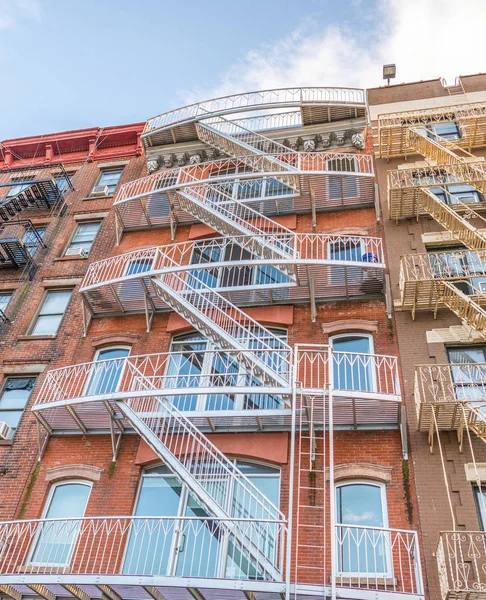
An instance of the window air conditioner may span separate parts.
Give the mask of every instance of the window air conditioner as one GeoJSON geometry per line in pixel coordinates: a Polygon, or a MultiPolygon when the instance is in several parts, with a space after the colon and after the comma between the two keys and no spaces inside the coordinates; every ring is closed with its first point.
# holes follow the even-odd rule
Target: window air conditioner
{"type": "Polygon", "coordinates": [[[91,193],[91,196],[108,196],[110,195],[110,191],[108,187],[103,185],[99,185],[94,187],[91,193]]]}
{"type": "Polygon", "coordinates": [[[13,430],[8,424],[4,422],[0,422],[0,440],[10,440],[13,436],[13,430]]]}
{"type": "Polygon", "coordinates": [[[84,258],[88,257],[89,251],[86,249],[82,247],[73,247],[66,250],[65,256],[79,256],[84,258]]]}

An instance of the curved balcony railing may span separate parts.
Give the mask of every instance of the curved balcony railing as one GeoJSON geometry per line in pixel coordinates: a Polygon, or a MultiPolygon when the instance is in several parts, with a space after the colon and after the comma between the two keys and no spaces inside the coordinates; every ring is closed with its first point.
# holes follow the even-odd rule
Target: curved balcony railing
{"type": "MultiPolygon", "coordinates": [[[[316,174],[340,176],[347,175],[357,178],[374,177],[374,172],[372,156],[368,154],[357,154],[333,152],[318,153],[293,152],[289,151],[284,154],[266,154],[255,157],[255,163],[251,169],[243,163],[242,159],[230,157],[225,159],[159,171],[145,177],[123,184],[116,193],[114,202],[115,206],[147,195],[205,183],[214,183],[220,180],[253,179],[272,176],[264,166],[264,162],[273,157],[289,165],[289,175],[297,176],[305,174],[316,174]],[[262,163],[261,170],[258,170],[258,160],[262,163]],[[234,168],[239,168],[236,176],[234,168]]],[[[276,169],[273,174],[276,178],[282,174],[281,170],[276,169]]]]}
{"type": "Polygon", "coordinates": [[[307,88],[287,88],[250,92],[222,97],[190,105],[161,114],[148,120],[146,124],[142,135],[146,136],[152,132],[199,119],[204,117],[271,108],[299,107],[307,104],[314,105],[347,105],[365,108],[365,99],[364,90],[353,88],[318,88],[305,87],[307,88]]]}
{"type": "Polygon", "coordinates": [[[290,234],[260,234],[257,241],[253,236],[235,236],[229,239],[217,238],[201,241],[182,242],[164,246],[134,251],[95,262],[90,265],[81,286],[81,293],[94,286],[144,277],[150,277],[165,272],[206,270],[221,267],[233,268],[245,261],[249,267],[253,266],[278,264],[296,267],[305,264],[325,265],[341,269],[347,265],[350,267],[381,270],[385,268],[382,239],[373,237],[318,234],[290,234]],[[262,244],[267,246],[268,250],[265,258],[255,258],[262,252],[258,249],[262,244]],[[231,241],[231,260],[225,260],[224,255],[231,241]],[[283,257],[281,248],[285,249],[289,258],[283,257]]]}
{"type": "Polygon", "coordinates": [[[440,533],[436,554],[438,566],[442,600],[449,600],[453,599],[464,600],[471,598],[482,600],[486,599],[486,532],[482,531],[449,531],[440,533]]]}
{"type": "Polygon", "coordinates": [[[72,583],[74,575],[91,575],[98,578],[104,575],[171,577],[189,577],[193,578],[273,581],[264,564],[249,556],[234,533],[235,529],[255,546],[266,560],[280,566],[278,570],[282,573],[285,538],[285,524],[281,521],[262,520],[246,518],[222,519],[210,517],[145,517],[127,516],[60,519],[46,519],[0,523],[0,575],[3,581],[13,581],[16,575],[57,575],[60,583],[66,575],[72,583]]]}

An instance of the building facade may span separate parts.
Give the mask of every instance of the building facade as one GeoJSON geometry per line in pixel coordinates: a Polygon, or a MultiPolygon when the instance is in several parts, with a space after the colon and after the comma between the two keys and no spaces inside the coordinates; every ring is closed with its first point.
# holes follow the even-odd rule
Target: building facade
{"type": "Polygon", "coordinates": [[[486,587],[484,537],[486,521],[484,489],[486,450],[484,443],[485,351],[485,325],[484,294],[486,282],[484,201],[485,197],[486,95],[486,75],[475,75],[458,79],[455,86],[448,88],[439,80],[435,80],[368,90],[368,100],[375,145],[377,176],[380,192],[401,362],[418,501],[418,511],[424,551],[426,581],[431,598],[450,598],[483,597],[486,587]]]}
{"type": "MultiPolygon", "coordinates": [[[[3,387],[0,409],[18,408],[5,431],[1,457],[2,519],[0,526],[0,592],[11,600],[26,597],[128,599],[299,598],[324,597],[379,600],[424,598],[414,473],[408,450],[397,340],[385,254],[384,229],[376,188],[372,140],[364,90],[341,88],[294,88],[237,95],[203,102],[153,117],[146,124],[4,142],[5,204],[16,201],[46,178],[61,197],[56,214],[30,216],[30,212],[48,208],[27,206],[5,218],[5,230],[29,219],[33,227],[49,222],[41,245],[32,252],[5,315],[2,355],[3,387]],[[19,185],[18,162],[39,168],[19,185]],[[51,162],[56,161],[68,184],[60,191],[51,162]]],[[[0,272],[1,289],[12,289],[10,268],[0,272]]],[[[24,236],[18,245],[29,251],[24,236]]]]}

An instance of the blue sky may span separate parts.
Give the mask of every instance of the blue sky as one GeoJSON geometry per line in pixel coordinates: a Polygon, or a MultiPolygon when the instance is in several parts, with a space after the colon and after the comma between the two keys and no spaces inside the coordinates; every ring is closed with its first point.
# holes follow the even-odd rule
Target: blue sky
{"type": "Polygon", "coordinates": [[[398,62],[398,81],[444,76],[453,81],[455,75],[486,70],[486,54],[483,48],[482,24],[486,15],[486,2],[482,0],[462,0],[459,11],[457,0],[252,0],[236,2],[225,0],[0,0],[0,65],[2,81],[0,99],[0,139],[94,126],[105,126],[145,120],[151,116],[196,100],[247,90],[298,85],[372,86],[381,84],[381,65],[385,62],[398,62]],[[467,17],[469,44],[461,51],[444,33],[460,30],[467,17]]]}

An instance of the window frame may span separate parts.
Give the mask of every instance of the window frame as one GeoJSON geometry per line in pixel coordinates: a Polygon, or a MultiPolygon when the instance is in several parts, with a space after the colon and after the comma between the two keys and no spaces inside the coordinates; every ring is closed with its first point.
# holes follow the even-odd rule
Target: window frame
{"type": "MultiPolygon", "coordinates": [[[[336,524],[347,528],[360,527],[366,528],[367,526],[363,526],[343,523],[338,523],[337,489],[343,487],[350,485],[366,485],[372,487],[376,487],[380,489],[381,505],[382,510],[383,528],[377,528],[372,526],[368,526],[372,529],[380,529],[384,530],[384,535],[388,537],[390,528],[387,498],[387,483],[372,479],[354,478],[352,479],[346,479],[334,483],[334,496],[335,504],[336,524]]],[[[390,545],[386,546],[386,570],[384,573],[366,572],[358,572],[339,570],[337,564],[337,572],[338,576],[349,577],[358,577],[363,578],[365,575],[369,577],[388,578],[393,578],[393,557],[390,551],[390,545]]],[[[338,539],[335,535],[336,553],[337,558],[339,555],[338,539]]]]}
{"type": "MultiPolygon", "coordinates": [[[[86,510],[88,506],[93,486],[93,482],[83,479],[68,479],[55,482],[51,484],[41,515],[41,519],[47,519],[47,514],[52,502],[56,489],[65,485],[71,485],[73,484],[84,485],[90,489],[86,500],[86,504],[84,508],[83,517],[77,518],[82,520],[85,516],[86,510]]],[[[69,554],[65,563],[51,563],[33,562],[32,559],[35,553],[39,540],[41,537],[41,529],[35,535],[31,543],[31,545],[26,562],[26,565],[33,567],[42,567],[47,566],[64,567],[69,566],[79,533],[77,532],[70,549],[69,554]]]]}
{"type": "Polygon", "coordinates": [[[481,493],[484,497],[485,501],[485,514],[486,512],[486,484],[479,486],[477,484],[473,484],[472,489],[473,487],[473,492],[475,505],[477,513],[478,521],[480,527],[480,531],[486,531],[485,526],[486,528],[486,513],[485,516],[485,521],[483,521],[483,516],[481,512],[481,506],[479,496],[481,493]]]}
{"type": "MultiPolygon", "coordinates": [[[[109,193],[106,197],[113,197],[119,184],[124,171],[126,165],[121,166],[105,167],[99,169],[99,173],[93,186],[90,192],[89,197],[98,197],[93,195],[93,191],[96,186],[102,185],[100,182],[102,178],[105,173],[114,172],[119,172],[120,175],[116,184],[113,191],[109,191],[109,193]]],[[[109,185],[105,187],[110,187],[109,185]]]]}
{"type": "Polygon", "coordinates": [[[45,288],[45,290],[27,330],[27,336],[34,337],[47,337],[52,338],[56,337],[58,333],[70,304],[73,296],[74,287],[45,288]],[[33,333],[39,316],[49,294],[53,292],[67,292],[68,290],[71,294],[65,310],[62,315],[55,333],[48,334],[46,333],[37,334],[33,333]]]}
{"type": "Polygon", "coordinates": [[[40,238],[40,240],[34,239],[38,243],[35,245],[26,243],[26,237],[33,231],[29,230],[24,231],[22,238],[22,243],[30,257],[33,258],[37,252],[40,246],[42,246],[43,240],[46,233],[48,224],[42,224],[40,225],[35,225],[33,226],[40,238]],[[35,249],[31,252],[30,248],[34,248],[35,249]]]}
{"type": "MultiPolygon", "coordinates": [[[[369,340],[369,353],[350,352],[347,354],[362,354],[371,356],[375,356],[374,338],[372,333],[362,332],[346,332],[344,333],[339,333],[329,336],[329,345],[335,350],[333,343],[335,340],[339,339],[355,337],[364,338],[369,340]]],[[[376,363],[371,360],[367,369],[369,376],[370,389],[360,390],[347,390],[351,393],[355,392],[360,393],[377,393],[378,388],[377,383],[376,363]]],[[[333,381],[333,389],[340,390],[341,388],[336,387],[336,382],[333,381]]],[[[344,389],[340,391],[347,391],[344,389]]]]}
{"type": "MultiPolygon", "coordinates": [[[[120,345],[109,346],[105,346],[97,348],[92,363],[103,362],[99,360],[100,353],[111,350],[128,350],[128,354],[125,358],[129,358],[132,348],[132,347],[128,345],[118,344],[120,345]]],[[[92,382],[93,377],[95,376],[96,372],[93,372],[87,377],[83,387],[83,391],[82,395],[86,397],[89,388],[92,382]]],[[[119,375],[119,379],[117,383],[117,390],[121,380],[123,376],[126,364],[125,362],[119,375]]],[[[115,393],[116,389],[115,392],[106,392],[109,393],[115,393]]],[[[113,360],[111,359],[104,359],[107,360],[113,360]]]]}
{"type": "Polygon", "coordinates": [[[11,297],[5,306],[5,308],[1,308],[1,302],[0,305],[0,309],[3,313],[4,317],[6,312],[6,311],[12,300],[14,294],[16,290],[0,290],[0,297],[9,295],[7,296],[11,297]]]}
{"type": "MultiPolygon", "coordinates": [[[[3,398],[7,384],[8,380],[13,379],[32,379],[34,383],[25,404],[23,408],[18,422],[15,428],[9,425],[14,431],[12,438],[8,440],[1,440],[0,444],[10,444],[15,437],[21,424],[24,415],[28,404],[31,398],[37,379],[37,375],[10,375],[7,373],[4,377],[2,382],[0,386],[0,415],[4,412],[18,412],[21,410],[17,408],[6,409],[1,407],[1,402],[3,398]]],[[[1,415],[0,417],[0,423],[2,420],[1,415]]]]}
{"type": "MultiPolygon", "coordinates": [[[[335,202],[340,201],[344,202],[344,201],[356,198],[359,202],[360,194],[360,180],[358,176],[350,175],[347,170],[338,171],[334,170],[330,171],[327,180],[327,191],[328,199],[335,202]],[[356,194],[349,194],[345,193],[348,186],[345,185],[345,177],[354,178],[354,182],[356,194]],[[336,185],[336,177],[339,177],[338,184],[341,192],[340,195],[335,194],[332,187],[336,185]],[[343,173],[340,175],[336,174],[338,173],[343,173]]],[[[354,165],[354,173],[359,173],[359,170],[357,160],[355,156],[350,155],[349,157],[326,158],[326,170],[329,171],[329,164],[338,161],[340,162],[337,164],[342,164],[346,161],[354,165]]]]}
{"type": "MultiPolygon", "coordinates": [[[[137,516],[136,513],[142,490],[144,478],[173,478],[179,481],[181,485],[181,493],[179,499],[177,510],[177,515],[173,517],[167,517],[177,521],[185,516],[188,506],[188,502],[191,491],[187,484],[179,479],[163,461],[156,464],[147,466],[142,470],[138,484],[135,499],[132,510],[131,516],[137,516]],[[149,471],[161,467],[167,467],[168,473],[151,475],[149,471]]],[[[243,463],[270,468],[275,471],[274,479],[278,479],[278,501],[277,508],[280,508],[282,497],[282,470],[281,466],[262,461],[264,460],[240,458],[234,456],[227,459],[237,467],[239,463],[243,463]]],[[[176,576],[180,551],[178,550],[181,544],[181,536],[175,526],[172,536],[166,569],[165,576],[176,576]]],[[[220,565],[224,572],[218,574],[218,578],[227,578],[228,542],[226,538],[220,551],[224,556],[224,560],[221,559],[220,565]]],[[[122,554],[121,565],[121,569],[123,569],[129,548],[129,537],[128,537],[122,554]]],[[[231,484],[231,489],[228,493],[228,506],[232,504],[234,497],[234,486],[231,484]]],[[[156,519],[161,517],[146,517],[156,519]]],[[[258,473],[252,477],[259,476],[258,473]]],[[[266,475],[261,474],[262,478],[266,475]]]]}
{"type": "Polygon", "coordinates": [[[99,223],[99,227],[92,241],[89,249],[86,258],[88,257],[99,233],[103,223],[103,219],[94,219],[88,220],[77,221],[74,228],[64,249],[61,256],[64,257],[68,256],[70,259],[72,256],[66,254],[68,250],[72,247],[72,244],[76,235],[79,230],[80,226],[90,224],[99,223]]]}

